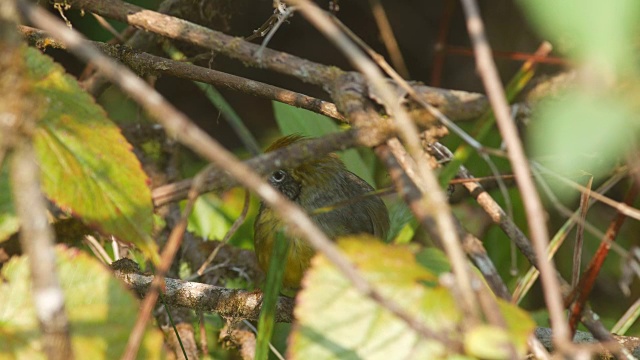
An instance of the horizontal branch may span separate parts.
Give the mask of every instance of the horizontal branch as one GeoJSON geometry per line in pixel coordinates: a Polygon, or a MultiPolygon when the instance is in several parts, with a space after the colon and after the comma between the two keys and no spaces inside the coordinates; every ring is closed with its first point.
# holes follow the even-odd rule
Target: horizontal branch
{"type": "MultiPolygon", "coordinates": [[[[306,161],[323,156],[331,152],[342,150],[357,146],[363,146],[372,147],[385,141],[391,134],[387,134],[375,128],[370,128],[365,131],[353,129],[345,132],[334,133],[321,137],[298,143],[247,160],[243,162],[257,173],[265,175],[282,168],[294,167],[306,161]]],[[[153,190],[152,194],[154,205],[158,207],[174,201],[185,199],[192,183],[192,179],[187,179],[172,184],[161,186],[153,190]]],[[[218,169],[214,169],[209,174],[204,191],[214,191],[235,186],[238,182],[227,173],[218,169]]]]}
{"type": "MultiPolygon", "coordinates": [[[[245,94],[277,101],[308,110],[342,121],[345,121],[332,103],[282,88],[218,71],[180,61],[176,61],[127,48],[122,46],[92,41],[91,43],[105,53],[126,65],[140,75],[163,75],[210,84],[220,88],[241,92],[245,94]]],[[[21,25],[19,29],[26,38],[30,44],[44,50],[48,47],[67,49],[64,44],[51,37],[44,31],[21,25]]]]}
{"type": "MultiPolygon", "coordinates": [[[[241,62],[242,65],[266,69],[294,77],[302,81],[319,86],[326,90],[337,79],[347,72],[339,68],[310,61],[287,53],[265,48],[259,57],[255,55],[260,46],[238,38],[174,17],[143,8],[117,0],[67,0],[66,2],[76,8],[90,11],[105,17],[114,19],[168,38],[185,42],[210,50],[241,62]]],[[[415,89],[425,100],[445,114],[451,121],[460,121],[474,119],[482,115],[488,109],[488,102],[484,95],[473,93],[434,88],[418,84],[413,84],[415,89]]]]}
{"type": "MultiPolygon", "coordinates": [[[[225,318],[253,320],[257,320],[261,309],[263,294],[259,291],[250,292],[245,290],[231,289],[199,283],[165,278],[165,290],[163,294],[164,302],[168,305],[188,308],[201,311],[214,312],[225,318]]],[[[140,297],[144,297],[148,291],[154,278],[152,275],[145,275],[138,272],[138,265],[130,259],[122,259],[111,264],[116,276],[135,291],[140,297]]],[[[286,297],[279,297],[276,309],[276,322],[293,322],[293,314],[294,300],[286,297]]]]}
{"type": "MultiPolygon", "coordinates": [[[[254,292],[232,289],[198,283],[166,278],[166,290],[163,295],[164,301],[168,305],[188,308],[199,311],[204,311],[216,313],[225,318],[257,320],[262,302],[262,293],[258,291],[254,292]]],[[[122,259],[112,264],[116,276],[132,289],[141,297],[146,295],[154,276],[140,274],[136,263],[128,259],[122,259]]],[[[293,322],[293,314],[294,300],[287,297],[279,297],[276,312],[276,322],[293,322]]],[[[618,344],[626,349],[636,357],[640,357],[640,338],[624,336],[615,336],[618,344]]],[[[551,330],[547,328],[537,328],[535,334],[536,336],[548,350],[552,350],[551,330]]],[[[578,331],[573,342],[580,344],[597,344],[598,342],[591,334],[578,331]]],[[[611,358],[607,356],[603,358],[611,358]]]]}
{"type": "Polygon", "coordinates": [[[265,48],[260,58],[255,55],[260,46],[238,38],[187,21],[117,0],[66,0],[66,3],[77,9],[88,11],[149,31],[168,38],[190,43],[240,61],[245,65],[268,69],[293,76],[305,82],[321,86],[332,81],[335,77],[340,75],[344,72],[336,67],[322,65],[288,54],[265,48]]]}

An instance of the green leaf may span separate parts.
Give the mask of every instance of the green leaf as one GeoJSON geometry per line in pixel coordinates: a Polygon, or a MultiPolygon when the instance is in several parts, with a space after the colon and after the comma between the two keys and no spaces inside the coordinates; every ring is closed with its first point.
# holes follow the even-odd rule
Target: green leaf
{"type": "MultiPolygon", "coordinates": [[[[421,341],[419,336],[404,323],[369,299],[362,296],[349,283],[324,257],[318,256],[312,261],[312,267],[303,280],[304,288],[298,296],[298,305],[294,311],[298,322],[291,336],[289,352],[291,359],[386,359],[391,353],[395,359],[419,358],[442,359],[447,351],[445,346],[434,341],[421,341]]],[[[341,239],[339,245],[365,278],[373,283],[385,295],[425,322],[431,328],[439,332],[452,327],[460,320],[453,299],[442,289],[432,289],[420,285],[419,281],[437,281],[436,276],[414,263],[412,253],[405,247],[387,246],[370,237],[341,239]],[[421,309],[430,309],[426,313],[421,309]]]]}
{"type": "Polygon", "coordinates": [[[8,174],[6,170],[8,166],[0,166],[0,243],[10,238],[9,237],[19,230],[19,220],[14,210],[9,181],[8,174]]]}
{"type": "Polygon", "coordinates": [[[62,68],[37,50],[29,48],[24,54],[35,94],[42,100],[43,112],[34,135],[34,142],[42,171],[42,184],[45,194],[61,208],[70,211],[88,224],[108,234],[112,234],[121,240],[132,243],[143,249],[148,256],[157,258],[157,248],[150,236],[153,224],[151,194],[148,185],[149,180],[132,151],[132,147],[122,135],[119,128],[107,118],[102,108],[98,106],[90,95],[83,91],[72,77],[64,73],[62,68]]]}
{"type": "Polygon", "coordinates": [[[451,267],[445,254],[441,250],[434,248],[425,248],[416,255],[416,261],[430,271],[439,276],[440,275],[447,272],[451,272],[451,267]]]}
{"type": "Polygon", "coordinates": [[[526,353],[527,347],[527,339],[535,327],[535,323],[530,316],[523,311],[509,303],[499,300],[498,302],[499,308],[507,324],[508,332],[494,325],[481,324],[474,327],[467,331],[464,340],[464,345],[466,353],[475,357],[488,360],[492,359],[496,360],[510,358],[509,343],[513,346],[515,351],[521,356],[526,353]]]}
{"type": "Polygon", "coordinates": [[[520,1],[521,6],[526,10],[525,14],[529,16],[544,37],[565,49],[577,60],[586,60],[599,67],[608,71],[613,70],[627,69],[633,65],[633,57],[634,47],[628,44],[633,43],[638,29],[637,19],[640,14],[640,3],[635,0],[584,1],[578,0],[539,0],[535,1],[520,1]]]}
{"type": "Polygon", "coordinates": [[[284,279],[285,265],[290,244],[282,232],[278,232],[273,246],[267,274],[266,287],[264,292],[263,299],[258,325],[258,332],[256,338],[256,349],[255,360],[264,360],[268,359],[269,351],[269,344],[274,332],[276,307],[283,279],[284,279]]]}
{"type": "Polygon", "coordinates": [[[409,243],[412,239],[415,233],[417,226],[417,221],[404,201],[396,201],[391,204],[389,211],[390,217],[390,229],[387,237],[395,244],[402,244],[409,243]]]}
{"type": "Polygon", "coordinates": [[[606,95],[596,97],[573,90],[560,98],[542,102],[534,118],[530,133],[533,153],[543,164],[562,174],[572,176],[586,172],[594,175],[595,179],[605,174],[616,165],[616,161],[628,147],[637,128],[633,115],[624,102],[606,95]]]}
{"type": "MultiPolygon", "coordinates": [[[[340,131],[340,127],[331,119],[325,116],[303,109],[293,107],[279,102],[273,101],[274,112],[277,123],[283,135],[287,135],[295,133],[310,137],[319,137],[331,133],[340,131]]],[[[355,149],[349,149],[339,154],[340,157],[350,171],[354,173],[366,181],[374,187],[375,184],[372,168],[366,165],[366,163],[355,149]]]]}
{"type": "MultiPolygon", "coordinates": [[[[354,289],[341,273],[322,256],[318,256],[313,259],[311,268],[303,280],[303,290],[298,294],[295,316],[298,321],[290,338],[289,357],[293,359],[390,359],[449,359],[463,359],[476,358],[473,352],[457,354],[438,341],[423,338],[388,311],[354,289]]],[[[339,246],[356,267],[360,273],[382,293],[432,330],[465,343],[466,334],[459,332],[465,319],[457,309],[455,300],[447,288],[438,285],[436,275],[416,262],[415,256],[408,246],[388,245],[368,236],[342,238],[339,242],[339,246]]],[[[506,319],[510,329],[506,338],[523,355],[526,348],[526,339],[533,330],[534,324],[523,311],[510,304],[501,304],[505,317],[513,318],[517,324],[512,324],[512,319],[506,319]]]]}
{"type": "Polygon", "coordinates": [[[509,336],[504,330],[495,326],[485,325],[479,325],[467,332],[467,336],[465,336],[465,351],[478,357],[484,359],[493,359],[497,360],[509,358],[509,336]]]}
{"type": "Polygon", "coordinates": [[[192,232],[201,237],[214,240],[222,240],[229,229],[233,221],[226,216],[222,209],[224,205],[220,198],[213,194],[206,194],[197,198],[192,212],[189,217],[188,226],[188,231],[192,232]]]}
{"type": "MultiPolygon", "coordinates": [[[[89,359],[115,359],[121,357],[138,313],[139,303],[134,297],[111,273],[107,268],[86,254],[73,250],[58,247],[56,252],[58,276],[65,298],[65,305],[70,325],[74,353],[79,357],[89,359]]],[[[39,327],[32,301],[28,257],[13,257],[2,269],[2,275],[6,280],[0,286],[0,358],[43,359],[42,346],[39,327]]],[[[163,338],[160,331],[149,326],[145,334],[139,353],[140,358],[149,359],[161,359],[163,338]]]]}

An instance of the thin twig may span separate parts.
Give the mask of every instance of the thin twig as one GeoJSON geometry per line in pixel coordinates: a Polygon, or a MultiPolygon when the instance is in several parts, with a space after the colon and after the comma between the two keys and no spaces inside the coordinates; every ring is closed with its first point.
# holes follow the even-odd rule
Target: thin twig
{"type": "MultiPolygon", "coordinates": [[[[532,265],[537,266],[537,256],[531,246],[529,240],[519,227],[515,224],[513,220],[480,184],[476,182],[466,182],[462,184],[476,200],[481,207],[487,214],[493,222],[499,226],[511,241],[513,241],[527,259],[532,265]]],[[[452,155],[451,151],[440,143],[436,143],[432,145],[434,157],[442,161],[449,160],[452,155]]],[[[461,166],[456,177],[463,179],[471,179],[473,177],[465,167],[461,166]]]]}
{"type": "Polygon", "coordinates": [[[32,298],[37,316],[42,332],[43,349],[49,359],[70,359],[74,358],[70,339],[68,319],[66,314],[64,296],[57,277],[54,247],[54,234],[47,218],[47,210],[45,200],[41,192],[39,178],[40,170],[33,145],[26,139],[23,144],[15,148],[12,154],[11,180],[16,211],[21,221],[20,238],[21,247],[29,259],[32,287],[32,298]]]}
{"type": "Polygon", "coordinates": [[[255,56],[260,59],[264,50],[282,24],[292,15],[296,8],[288,7],[281,3],[274,11],[275,21],[271,24],[267,34],[261,44],[259,49],[256,51],[255,56]]]}
{"type": "MultiPolygon", "coordinates": [[[[419,200],[421,197],[420,192],[415,181],[415,164],[408,164],[408,160],[406,154],[396,139],[391,139],[388,144],[376,147],[375,152],[380,157],[387,168],[394,184],[399,193],[409,206],[421,225],[425,228],[433,227],[433,221],[426,215],[422,206],[420,206],[419,200]]],[[[488,255],[481,241],[465,231],[461,224],[456,221],[456,226],[459,236],[462,240],[463,248],[483,275],[495,295],[508,301],[510,300],[511,296],[507,288],[488,255]]]]}
{"type": "MultiPolygon", "coordinates": [[[[508,59],[515,61],[534,61],[540,63],[566,66],[571,65],[571,62],[566,59],[560,57],[546,56],[542,56],[535,54],[526,53],[511,51],[499,51],[493,50],[492,55],[496,58],[508,59]]],[[[445,45],[444,52],[448,54],[453,54],[469,56],[474,56],[474,50],[458,46],[450,45],[445,45]]]]}
{"type": "Polygon", "coordinates": [[[93,13],[91,13],[92,15],[98,22],[102,27],[114,36],[120,43],[124,43],[126,41],[125,40],[119,32],[109,23],[101,16],[97,14],[93,13]]]}
{"type": "Polygon", "coordinates": [[[105,250],[102,245],[98,243],[97,239],[92,235],[86,235],[84,238],[84,242],[88,245],[96,257],[101,260],[104,264],[108,265],[112,263],[113,261],[105,250]]]}
{"type": "MultiPolygon", "coordinates": [[[[467,178],[460,178],[452,179],[449,183],[450,185],[461,184],[472,182],[483,183],[481,182],[486,182],[495,181],[496,177],[494,176],[488,176],[484,177],[474,177],[466,179],[467,178]]],[[[511,180],[515,178],[514,175],[507,174],[503,174],[499,176],[499,177],[504,180],[511,180]]]]}
{"type": "Polygon", "coordinates": [[[451,25],[457,2],[456,0],[446,0],[444,6],[443,14],[442,14],[438,32],[437,39],[434,45],[434,51],[435,51],[433,67],[431,77],[431,86],[440,87],[446,54],[445,49],[447,45],[447,39],[451,25]]]}
{"type": "Polygon", "coordinates": [[[408,68],[405,62],[396,39],[394,35],[393,30],[383,6],[380,0],[368,0],[375,20],[380,31],[381,37],[393,64],[398,73],[405,79],[410,79],[410,74],[408,68]]]}
{"type": "MultiPolygon", "coordinates": [[[[640,210],[626,204],[614,200],[601,194],[595,193],[590,194],[594,199],[603,203],[611,207],[618,212],[624,215],[640,221],[640,210]]],[[[583,193],[588,192],[587,188],[558,174],[539,164],[534,162],[532,165],[542,173],[549,175],[567,185],[583,193]]]]}
{"type": "Polygon", "coordinates": [[[505,94],[498,75],[476,1],[472,0],[461,0],[467,20],[467,27],[474,49],[478,69],[496,117],[497,123],[508,150],[509,159],[517,179],[517,184],[523,200],[534,249],[537,255],[545,299],[554,331],[556,342],[559,348],[570,343],[570,332],[565,321],[560,286],[553,263],[547,260],[544,255],[549,242],[547,226],[544,220],[544,211],[531,176],[526,157],[507,103],[505,94]]]}
{"type": "Polygon", "coordinates": [[[587,185],[589,191],[582,194],[580,198],[580,203],[579,207],[581,220],[578,224],[576,232],[576,237],[574,245],[572,268],[572,273],[571,284],[574,288],[578,283],[580,278],[584,233],[584,225],[589,206],[589,199],[594,176],[590,176],[587,185]]]}
{"type": "MultiPolygon", "coordinates": [[[[611,244],[615,240],[622,225],[627,217],[618,212],[610,224],[598,248],[578,285],[573,288],[571,293],[565,300],[565,305],[569,305],[573,302],[571,309],[571,313],[569,325],[572,332],[575,332],[579,320],[586,302],[593,288],[597,276],[608,254],[611,244]]],[[[633,182],[624,199],[624,204],[631,204],[636,198],[640,192],[640,187],[637,183],[633,182]]]]}

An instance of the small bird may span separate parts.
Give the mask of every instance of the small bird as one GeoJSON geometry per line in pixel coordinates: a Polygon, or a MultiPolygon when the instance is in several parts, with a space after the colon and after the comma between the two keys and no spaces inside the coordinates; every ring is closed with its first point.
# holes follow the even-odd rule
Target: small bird
{"type": "MultiPolygon", "coordinates": [[[[319,158],[310,160],[294,168],[285,168],[274,171],[267,181],[289,199],[303,208],[320,228],[332,239],[341,236],[368,233],[384,240],[389,229],[389,218],[387,208],[379,197],[374,195],[363,196],[374,190],[368,183],[353,173],[347,170],[343,162],[334,153],[319,158]]],[[[261,203],[254,225],[254,245],[259,265],[266,273],[277,232],[283,229],[284,223],[274,211],[261,203]]],[[[314,249],[304,240],[288,233],[289,249],[284,272],[283,287],[286,291],[299,289],[302,277],[314,254],[314,249]]],[[[305,140],[301,135],[290,135],[277,140],[265,150],[269,152],[305,140]]]]}

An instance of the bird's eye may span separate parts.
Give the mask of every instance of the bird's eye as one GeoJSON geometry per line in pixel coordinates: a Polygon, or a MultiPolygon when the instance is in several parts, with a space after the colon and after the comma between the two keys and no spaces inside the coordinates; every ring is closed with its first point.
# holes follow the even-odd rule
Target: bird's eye
{"type": "Polygon", "coordinates": [[[286,177],[287,173],[285,171],[281,170],[278,170],[273,173],[272,172],[271,178],[274,182],[279,183],[283,181],[286,177]]]}

